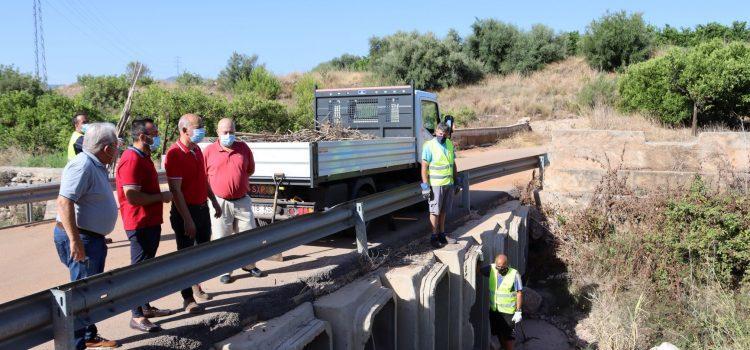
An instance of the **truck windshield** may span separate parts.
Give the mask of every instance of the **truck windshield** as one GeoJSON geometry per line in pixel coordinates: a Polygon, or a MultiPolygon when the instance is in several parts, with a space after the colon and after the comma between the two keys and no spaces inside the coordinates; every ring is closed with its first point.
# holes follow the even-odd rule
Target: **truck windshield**
{"type": "Polygon", "coordinates": [[[421,115],[423,122],[423,127],[431,132],[429,133],[433,133],[436,127],[436,124],[438,120],[438,108],[436,103],[431,101],[421,100],[421,115]]]}

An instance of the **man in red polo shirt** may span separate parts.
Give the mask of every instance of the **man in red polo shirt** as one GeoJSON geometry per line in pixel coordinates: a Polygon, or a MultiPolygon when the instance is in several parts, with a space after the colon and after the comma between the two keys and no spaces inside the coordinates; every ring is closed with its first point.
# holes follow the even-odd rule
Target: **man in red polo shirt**
{"type": "MultiPolygon", "coordinates": [[[[235,142],[235,125],[233,120],[229,118],[223,118],[217,125],[218,140],[205,148],[204,155],[207,175],[210,187],[215,194],[222,210],[223,216],[214,215],[211,220],[212,240],[218,239],[235,233],[247,231],[256,228],[255,219],[253,215],[251,198],[247,194],[249,190],[249,178],[254,172],[255,166],[252,152],[245,142],[235,142]]],[[[263,274],[252,262],[241,269],[256,277],[262,277],[263,274]]],[[[221,283],[232,283],[233,279],[230,272],[220,276],[221,283]]]]}
{"type": "MultiPolygon", "coordinates": [[[[199,244],[209,242],[211,234],[210,216],[207,204],[207,198],[211,200],[216,216],[221,217],[221,208],[208,185],[205,169],[203,155],[197,143],[201,141],[205,135],[202,118],[194,114],[186,114],[181,117],[178,123],[180,137],[170,148],[166,153],[165,166],[170,190],[173,196],[170,218],[171,225],[174,231],[178,250],[184,249],[199,244]]],[[[202,291],[199,285],[181,290],[185,311],[189,313],[199,313],[204,310],[195,300],[196,296],[202,299],[209,299],[208,295],[202,291]]]]}
{"type": "MultiPolygon", "coordinates": [[[[158,130],[152,119],[145,118],[133,121],[131,128],[132,146],[123,152],[116,170],[116,187],[124,229],[130,242],[131,264],[135,264],[155,257],[160,242],[161,226],[163,219],[162,203],[167,203],[171,201],[173,195],[168,191],[162,192],[159,185],[158,176],[154,165],[151,159],[151,152],[159,147],[159,141],[158,130]]],[[[138,306],[132,310],[131,328],[145,332],[154,332],[162,330],[159,326],[152,323],[148,318],[166,316],[170,314],[169,310],[160,310],[147,304],[143,306],[138,306]]]]}

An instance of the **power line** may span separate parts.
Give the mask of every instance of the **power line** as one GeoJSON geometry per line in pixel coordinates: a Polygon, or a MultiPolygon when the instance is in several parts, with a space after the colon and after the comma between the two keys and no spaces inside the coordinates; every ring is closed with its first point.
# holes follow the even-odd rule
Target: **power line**
{"type": "Polygon", "coordinates": [[[128,57],[136,58],[140,56],[137,51],[124,44],[117,38],[112,37],[110,33],[106,29],[106,25],[94,19],[77,7],[70,3],[60,2],[59,5],[68,10],[68,12],[73,14],[73,16],[83,23],[86,28],[96,28],[99,30],[95,33],[99,34],[103,39],[108,41],[112,46],[127,54],[128,57]]]}

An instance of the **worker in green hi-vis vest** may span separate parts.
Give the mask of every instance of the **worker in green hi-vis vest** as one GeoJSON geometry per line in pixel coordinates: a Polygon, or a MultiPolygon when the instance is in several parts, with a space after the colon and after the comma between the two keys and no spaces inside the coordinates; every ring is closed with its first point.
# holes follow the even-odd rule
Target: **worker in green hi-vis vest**
{"type": "Polygon", "coordinates": [[[495,258],[495,263],[484,267],[480,270],[484,276],[489,278],[490,312],[489,317],[491,334],[497,336],[505,350],[513,350],[514,332],[515,324],[521,321],[522,317],[522,290],[523,288],[520,275],[516,270],[508,266],[507,255],[501,254],[495,258]]]}
{"type": "Polygon", "coordinates": [[[72,134],[67,147],[67,156],[68,160],[72,159],[78,154],[82,151],[83,141],[85,132],[88,126],[88,117],[86,113],[82,112],[77,112],[72,119],[72,124],[75,130],[72,134]]]}
{"type": "Polygon", "coordinates": [[[430,222],[432,226],[431,245],[435,248],[440,248],[446,244],[453,244],[457,243],[456,239],[446,234],[445,229],[445,220],[449,204],[452,203],[451,197],[455,194],[457,170],[455,162],[455,151],[453,143],[446,135],[450,129],[445,123],[439,123],[435,130],[435,138],[425,142],[422,149],[421,176],[422,180],[421,187],[423,195],[429,196],[428,207],[429,205],[430,222]]]}

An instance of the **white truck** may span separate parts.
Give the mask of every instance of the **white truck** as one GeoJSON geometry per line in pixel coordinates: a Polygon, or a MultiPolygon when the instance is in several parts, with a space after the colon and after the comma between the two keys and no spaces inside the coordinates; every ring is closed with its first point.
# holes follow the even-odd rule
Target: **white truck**
{"type": "Polygon", "coordinates": [[[316,124],[329,123],[354,129],[373,135],[375,139],[308,142],[247,142],[255,158],[255,172],[250,178],[254,214],[262,226],[273,220],[281,220],[325,209],[346,201],[419,180],[422,144],[432,138],[435,126],[441,121],[436,94],[416,90],[411,86],[385,86],[364,88],[316,89],[314,105],[316,124]]]}

